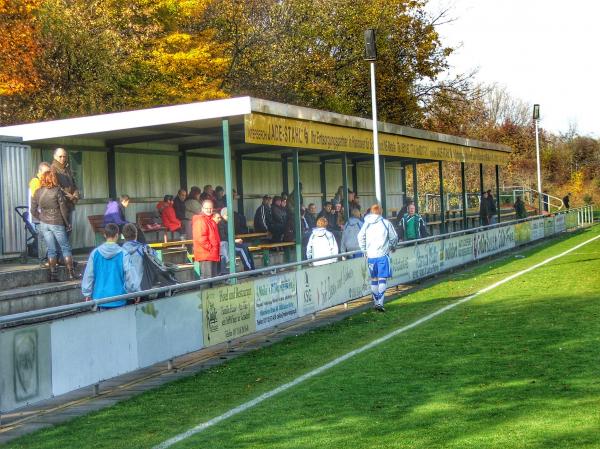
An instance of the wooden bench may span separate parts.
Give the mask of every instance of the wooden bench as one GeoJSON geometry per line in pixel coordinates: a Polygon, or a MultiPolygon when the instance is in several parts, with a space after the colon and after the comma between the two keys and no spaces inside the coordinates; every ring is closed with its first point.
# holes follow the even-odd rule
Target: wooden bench
{"type": "Polygon", "coordinates": [[[277,251],[283,249],[286,262],[291,262],[291,247],[295,247],[296,243],[294,242],[276,242],[274,243],[266,243],[249,247],[250,251],[261,251],[263,259],[263,266],[270,266],[270,253],[273,251],[277,251]]]}
{"type": "Polygon", "coordinates": [[[95,241],[95,245],[98,246],[104,242],[104,224],[103,226],[104,219],[104,215],[91,215],[87,217],[90,224],[94,233],[95,241]]]}
{"type": "Polygon", "coordinates": [[[136,222],[139,228],[144,234],[151,233],[156,233],[156,241],[160,241],[160,232],[164,232],[164,238],[166,242],[167,236],[167,228],[161,225],[159,227],[157,226],[153,229],[147,229],[148,225],[155,225],[156,212],[138,212],[136,215],[136,222]]]}

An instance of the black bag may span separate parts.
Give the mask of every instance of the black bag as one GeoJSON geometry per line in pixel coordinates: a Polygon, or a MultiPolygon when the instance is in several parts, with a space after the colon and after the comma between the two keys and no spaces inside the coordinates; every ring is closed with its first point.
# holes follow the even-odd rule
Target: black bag
{"type": "Polygon", "coordinates": [[[168,268],[157,258],[155,253],[147,244],[138,249],[138,253],[143,257],[143,274],[140,286],[142,290],[148,290],[153,288],[176,285],[178,282],[174,275],[174,273],[168,268]]]}

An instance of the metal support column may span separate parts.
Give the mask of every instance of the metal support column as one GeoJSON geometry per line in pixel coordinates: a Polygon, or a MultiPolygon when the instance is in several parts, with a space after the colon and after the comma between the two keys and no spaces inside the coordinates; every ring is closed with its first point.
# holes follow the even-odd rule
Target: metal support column
{"type": "Polygon", "coordinates": [[[116,155],[115,148],[112,146],[108,148],[107,157],[108,180],[109,196],[111,198],[118,201],[117,195],[116,178],[116,155]]]}
{"type": "Polygon", "coordinates": [[[442,234],[446,233],[446,205],[444,189],[443,168],[443,161],[438,161],[439,183],[440,205],[440,222],[441,220],[440,229],[440,233],[442,234]]]}
{"type": "MultiPolygon", "coordinates": [[[[484,185],[483,164],[479,164],[480,184],[480,211],[481,209],[481,204],[483,200],[484,186],[484,185]]],[[[483,226],[484,222],[483,223],[483,219],[480,214],[480,225],[483,226]]]]}
{"type": "Polygon", "coordinates": [[[344,210],[344,214],[346,222],[348,221],[349,217],[349,211],[348,188],[348,182],[347,159],[347,155],[348,154],[344,153],[341,158],[342,174],[342,182],[344,190],[343,206],[344,210]]]}
{"type": "Polygon", "coordinates": [[[244,202],[243,177],[243,159],[241,154],[236,154],[235,160],[236,168],[236,189],[239,196],[238,203],[238,212],[243,215],[245,215],[244,202]]]}
{"type": "Polygon", "coordinates": [[[500,223],[501,221],[501,212],[500,208],[501,204],[500,197],[500,187],[499,182],[500,178],[499,171],[499,166],[495,165],[496,190],[497,214],[497,222],[500,223]]]}
{"type": "Polygon", "coordinates": [[[325,167],[326,161],[323,159],[321,159],[320,164],[320,186],[322,197],[322,204],[324,204],[327,200],[327,193],[326,172],[326,165],[325,167]]]}
{"type": "Polygon", "coordinates": [[[419,209],[418,190],[418,183],[417,170],[417,166],[416,162],[413,162],[412,166],[413,174],[412,172],[413,180],[413,200],[415,205],[415,209],[417,213],[419,213],[419,209]]]}
{"type": "Polygon", "coordinates": [[[468,222],[467,213],[468,203],[466,187],[466,176],[465,163],[461,161],[461,183],[462,205],[462,225],[463,223],[462,229],[468,229],[468,222]]]}
{"type": "Polygon", "coordinates": [[[402,206],[406,205],[407,199],[407,187],[406,172],[406,168],[405,164],[401,161],[401,178],[402,198],[402,206]]]}
{"type": "Polygon", "coordinates": [[[353,190],[355,194],[358,194],[358,181],[357,166],[357,162],[352,160],[352,164],[351,173],[353,190]]]}
{"type": "Polygon", "coordinates": [[[381,205],[383,213],[383,217],[387,218],[387,206],[386,177],[385,175],[386,171],[386,157],[379,157],[380,169],[379,171],[380,175],[380,186],[381,205]]]}
{"type": "Polygon", "coordinates": [[[293,150],[293,180],[294,202],[294,228],[296,255],[296,261],[299,262],[302,260],[302,246],[301,223],[301,217],[300,208],[301,210],[300,197],[299,158],[298,150],[293,150]]]}
{"type": "MultiPolygon", "coordinates": [[[[222,121],[223,147],[224,166],[225,186],[225,191],[227,198],[232,199],[233,195],[232,171],[231,166],[231,153],[229,133],[229,121],[226,119],[222,121]]],[[[233,208],[228,204],[228,218],[227,222],[228,238],[228,245],[229,267],[230,273],[235,273],[235,240],[234,217],[233,208]]]]}
{"type": "Polygon", "coordinates": [[[289,181],[288,160],[288,156],[283,155],[282,158],[282,192],[289,193],[289,181]]]}
{"type": "Polygon", "coordinates": [[[179,164],[180,184],[180,188],[187,190],[188,187],[187,182],[187,154],[186,150],[179,149],[179,164]]]}

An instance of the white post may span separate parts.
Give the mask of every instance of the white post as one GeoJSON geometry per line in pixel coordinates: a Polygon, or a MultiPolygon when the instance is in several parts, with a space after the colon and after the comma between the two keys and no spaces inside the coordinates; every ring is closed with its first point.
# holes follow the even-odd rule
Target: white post
{"type": "MultiPolygon", "coordinates": [[[[535,129],[536,149],[537,171],[537,187],[539,198],[539,202],[540,214],[542,214],[544,209],[543,210],[543,205],[544,197],[542,191],[541,173],[540,156],[539,142],[538,119],[535,119],[535,129]]],[[[550,210],[549,205],[547,210],[550,210]]]]}
{"type": "Polygon", "coordinates": [[[380,176],[379,153],[378,139],[377,118],[376,95],[375,72],[375,62],[371,60],[370,64],[371,84],[372,106],[373,134],[374,163],[375,185],[376,202],[381,204],[381,191],[380,176]]]}

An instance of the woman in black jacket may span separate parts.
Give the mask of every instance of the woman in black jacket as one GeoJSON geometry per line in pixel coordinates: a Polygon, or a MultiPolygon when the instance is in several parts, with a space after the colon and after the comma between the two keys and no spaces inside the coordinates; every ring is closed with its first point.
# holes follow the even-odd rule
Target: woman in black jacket
{"type": "Polygon", "coordinates": [[[47,245],[48,251],[49,273],[48,280],[52,282],[57,281],[57,269],[59,246],[64,259],[69,279],[73,281],[77,277],[74,272],[72,253],[68,235],[71,230],[71,224],[69,220],[69,205],[64,193],[58,183],[56,174],[51,170],[42,174],[40,181],[40,187],[35,193],[32,199],[31,210],[33,217],[40,221],[40,231],[47,245]]]}

